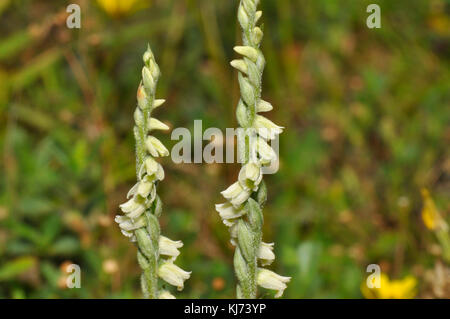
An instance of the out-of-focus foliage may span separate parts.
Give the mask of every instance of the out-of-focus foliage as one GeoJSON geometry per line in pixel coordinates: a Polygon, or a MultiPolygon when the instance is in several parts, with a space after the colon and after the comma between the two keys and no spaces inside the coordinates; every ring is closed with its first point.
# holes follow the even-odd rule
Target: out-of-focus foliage
{"type": "MultiPolygon", "coordinates": [[[[413,276],[417,279],[417,297],[449,297],[448,266],[442,259],[443,250],[432,231],[423,225],[421,188],[427,188],[443,218],[448,222],[450,205],[450,67],[449,0],[376,1],[381,7],[382,29],[366,28],[366,6],[374,1],[282,0],[262,0],[265,37],[262,48],[268,62],[264,78],[264,98],[276,106],[271,118],[287,128],[281,137],[281,167],[277,175],[266,176],[270,196],[265,211],[265,242],[277,242],[275,271],[294,277],[285,293],[286,298],[361,297],[360,285],[367,279],[366,266],[376,262],[392,280],[413,276]]],[[[238,1],[208,0],[153,0],[146,9],[112,16],[95,1],[75,1],[82,7],[81,30],[66,28],[66,1],[0,0],[0,297],[5,298],[125,298],[140,297],[136,251],[121,234],[113,219],[135,177],[132,128],[136,91],[140,76],[141,56],[149,41],[157,57],[162,71],[159,94],[167,99],[164,117],[174,127],[193,128],[194,119],[202,119],[205,127],[236,127],[234,111],[239,95],[236,74],[228,64],[235,56],[232,49],[240,37],[235,15],[238,1]],[[82,269],[81,289],[65,289],[66,265],[76,262],[82,269]]],[[[220,200],[219,192],[236,178],[239,164],[177,164],[165,159],[166,182],[158,189],[165,205],[162,223],[164,233],[185,243],[179,264],[194,272],[180,297],[207,298],[234,297],[231,244],[226,230],[213,208],[220,200]]],[[[168,133],[163,139],[165,145],[175,145],[168,133]]]]}

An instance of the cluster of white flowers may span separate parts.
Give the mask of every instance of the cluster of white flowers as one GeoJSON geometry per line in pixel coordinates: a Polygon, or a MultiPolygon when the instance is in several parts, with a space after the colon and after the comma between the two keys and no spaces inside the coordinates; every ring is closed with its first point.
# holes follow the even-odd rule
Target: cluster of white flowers
{"type": "Polygon", "coordinates": [[[156,182],[164,180],[164,171],[161,165],[152,158],[151,157],[147,157],[139,172],[139,180],[130,190],[127,195],[128,201],[120,206],[120,208],[124,214],[116,216],[115,220],[119,225],[123,234],[131,239],[132,242],[136,241],[136,237],[133,232],[135,230],[146,226],[146,221],[144,212],[151,207],[156,198],[156,182]]]}
{"type": "Polygon", "coordinates": [[[243,30],[243,46],[238,46],[233,49],[244,58],[232,61],[231,65],[239,71],[238,77],[241,94],[236,113],[239,124],[245,129],[247,137],[242,140],[245,145],[237,147],[244,150],[244,164],[239,172],[238,180],[221,193],[227,202],[216,205],[216,209],[225,224],[230,230],[232,244],[236,247],[234,262],[236,274],[239,280],[238,289],[238,297],[245,298],[256,298],[256,285],[269,289],[277,290],[276,297],[281,297],[290,278],[277,275],[271,271],[257,267],[258,262],[263,266],[270,265],[275,258],[273,251],[274,243],[262,243],[262,218],[261,207],[266,199],[266,189],[262,181],[263,177],[262,168],[276,159],[277,155],[268,143],[282,133],[283,127],[277,125],[258,113],[271,111],[274,107],[268,102],[261,99],[261,86],[262,76],[265,65],[265,59],[259,47],[263,36],[263,31],[256,25],[263,13],[256,10],[260,0],[241,0],[238,12],[238,18],[243,30]]]}
{"type": "Polygon", "coordinates": [[[166,101],[155,99],[155,91],[160,72],[150,48],[148,48],[143,57],[145,65],[142,71],[142,81],[138,88],[137,95],[138,106],[134,114],[135,123],[134,132],[136,142],[137,182],[129,191],[127,197],[128,201],[120,206],[123,214],[116,216],[115,220],[119,225],[123,234],[133,242],[137,242],[139,263],[143,269],[142,284],[144,294],[149,297],[166,299],[174,297],[167,291],[158,291],[157,276],[179,289],[183,289],[184,281],[190,277],[190,273],[183,270],[173,263],[180,253],[178,249],[184,245],[181,241],[175,241],[160,235],[158,218],[162,210],[162,204],[156,192],[157,182],[164,180],[164,168],[154,159],[159,157],[168,156],[169,152],[159,139],[148,134],[154,130],[168,130],[169,126],[150,116],[153,110],[161,105],[166,101]]]}

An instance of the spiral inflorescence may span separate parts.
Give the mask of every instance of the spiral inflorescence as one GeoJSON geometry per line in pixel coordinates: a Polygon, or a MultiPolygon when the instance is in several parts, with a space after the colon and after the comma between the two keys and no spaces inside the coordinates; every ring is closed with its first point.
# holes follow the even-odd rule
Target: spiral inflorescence
{"type": "Polygon", "coordinates": [[[158,277],[181,290],[184,285],[184,281],[190,277],[190,273],[183,270],[173,263],[179,254],[178,248],[183,246],[182,241],[174,241],[160,234],[159,218],[162,212],[162,202],[156,192],[157,184],[164,179],[164,169],[154,158],[170,155],[168,149],[155,137],[149,134],[152,130],[168,130],[169,126],[150,116],[153,110],[162,105],[166,101],[159,99],[155,99],[155,93],[158,80],[160,76],[160,70],[149,46],[143,57],[144,65],[142,72],[142,79],[137,92],[138,105],[134,114],[135,125],[134,134],[136,145],[136,162],[137,182],[130,190],[127,195],[128,201],[119,207],[124,214],[116,216],[116,221],[119,225],[123,234],[133,242],[137,243],[138,250],[137,255],[138,263],[142,269],[141,286],[145,298],[159,299],[176,298],[167,291],[159,288],[158,277]]]}

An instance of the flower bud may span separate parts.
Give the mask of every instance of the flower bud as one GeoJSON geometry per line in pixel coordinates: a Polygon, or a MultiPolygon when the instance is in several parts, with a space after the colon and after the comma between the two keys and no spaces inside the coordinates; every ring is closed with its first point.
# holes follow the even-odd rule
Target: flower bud
{"type": "Polygon", "coordinates": [[[244,6],[245,11],[249,13],[249,15],[254,14],[255,10],[256,12],[257,1],[253,0],[243,0],[242,2],[243,8],[244,6]]]}
{"type": "Polygon", "coordinates": [[[169,130],[169,126],[160,121],[155,118],[150,118],[149,125],[149,130],[169,130]]]}
{"type": "Polygon", "coordinates": [[[261,99],[260,99],[257,105],[257,112],[268,112],[272,110],[273,108],[272,104],[268,102],[261,99]]]}
{"type": "Polygon", "coordinates": [[[258,23],[259,19],[261,18],[263,13],[261,12],[263,11],[257,11],[255,14],[255,24],[258,23]]]}
{"type": "Polygon", "coordinates": [[[154,56],[149,45],[148,46],[148,47],[146,51],[143,56],[143,60],[144,64],[148,65],[152,59],[153,60],[154,60],[154,56]]]}
{"type": "Polygon", "coordinates": [[[148,97],[142,84],[140,85],[139,86],[137,92],[137,97],[138,105],[141,110],[147,109],[149,106],[148,101],[148,97]]]}
{"type": "Polygon", "coordinates": [[[249,23],[249,19],[247,14],[245,11],[244,7],[241,5],[240,4],[238,11],[238,21],[239,21],[241,26],[243,29],[247,29],[249,23]]]}
{"type": "Polygon", "coordinates": [[[265,117],[260,115],[256,115],[253,125],[253,127],[257,129],[258,130],[258,134],[265,139],[269,139],[271,140],[275,138],[277,134],[278,135],[282,133],[284,128],[280,126],[277,125],[265,117]]]}
{"type": "Polygon", "coordinates": [[[149,153],[154,157],[164,156],[168,156],[169,152],[165,146],[156,138],[152,136],[148,136],[146,142],[146,146],[149,153]]]}
{"type": "Polygon", "coordinates": [[[160,70],[158,66],[154,60],[151,60],[149,64],[149,69],[151,73],[154,80],[158,79],[160,75],[160,70]]]}
{"type": "Polygon", "coordinates": [[[259,54],[259,55],[255,63],[257,68],[261,75],[263,72],[265,67],[266,61],[263,54],[259,54]]]}
{"type": "Polygon", "coordinates": [[[155,88],[155,82],[151,73],[148,67],[143,67],[142,72],[142,76],[144,87],[148,92],[153,92],[155,88]]]}
{"type": "Polygon", "coordinates": [[[255,27],[253,30],[253,35],[252,33],[254,43],[258,45],[261,43],[263,37],[263,33],[261,29],[259,27],[255,27]]]}
{"type": "Polygon", "coordinates": [[[153,104],[153,108],[155,109],[164,104],[166,100],[164,99],[156,99],[153,104]]]}
{"type": "Polygon", "coordinates": [[[234,60],[230,62],[231,66],[241,72],[247,74],[248,70],[247,65],[244,60],[240,59],[238,60],[234,60]]]}
{"type": "Polygon", "coordinates": [[[254,62],[256,62],[258,58],[259,55],[258,50],[255,49],[255,48],[248,46],[235,46],[234,49],[234,51],[248,58],[254,62]]]}

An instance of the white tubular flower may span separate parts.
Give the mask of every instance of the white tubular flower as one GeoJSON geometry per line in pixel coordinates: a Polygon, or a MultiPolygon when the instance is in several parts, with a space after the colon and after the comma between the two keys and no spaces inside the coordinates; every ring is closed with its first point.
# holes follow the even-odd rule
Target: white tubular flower
{"type": "Polygon", "coordinates": [[[140,202],[136,196],[135,196],[129,200],[125,203],[119,206],[122,211],[130,218],[133,219],[137,218],[144,213],[146,208],[144,204],[140,202]]]}
{"type": "Polygon", "coordinates": [[[148,136],[146,142],[146,146],[148,151],[153,157],[168,156],[169,152],[165,146],[158,139],[153,136],[148,136]]]}
{"type": "Polygon", "coordinates": [[[220,204],[216,204],[215,207],[220,216],[224,221],[224,222],[229,220],[230,219],[234,219],[240,217],[245,214],[245,210],[241,209],[243,208],[238,208],[238,209],[234,207],[229,203],[224,203],[220,204]]]}
{"type": "Polygon", "coordinates": [[[161,255],[169,256],[172,257],[172,261],[176,259],[176,257],[181,253],[178,249],[182,247],[183,245],[184,244],[180,241],[174,241],[164,236],[160,236],[159,243],[159,251],[161,255]]]}
{"type": "Polygon", "coordinates": [[[260,160],[262,164],[267,164],[274,160],[276,160],[277,156],[277,155],[273,149],[267,143],[264,139],[258,137],[256,141],[256,142],[252,148],[252,152],[257,152],[258,155],[259,153],[260,160]]]}
{"type": "Polygon", "coordinates": [[[179,267],[173,264],[172,262],[168,261],[169,262],[164,262],[159,268],[158,273],[159,277],[166,281],[168,283],[176,287],[177,287],[178,291],[181,291],[184,287],[184,281],[190,278],[190,276],[191,272],[187,272],[183,270],[179,267]]]}
{"type": "Polygon", "coordinates": [[[261,264],[264,266],[270,265],[273,261],[275,258],[275,254],[273,253],[273,249],[274,243],[267,243],[261,242],[261,245],[258,251],[258,253],[257,257],[261,260],[261,264]]]}
{"type": "Polygon", "coordinates": [[[246,190],[241,186],[239,182],[236,182],[230,186],[225,190],[220,193],[236,208],[238,207],[247,200],[250,196],[250,191],[246,190]]]}
{"type": "Polygon", "coordinates": [[[145,219],[141,217],[135,220],[134,221],[126,216],[117,215],[114,220],[118,223],[122,230],[129,232],[134,230],[145,226],[145,219]]]}
{"type": "Polygon", "coordinates": [[[158,299],[176,299],[175,296],[174,296],[169,292],[165,290],[159,293],[158,299]]]}
{"type": "Polygon", "coordinates": [[[287,277],[281,276],[267,269],[260,268],[258,269],[257,284],[264,288],[273,290],[277,290],[277,295],[276,293],[275,298],[280,298],[283,294],[284,291],[287,287],[286,283],[288,283],[291,279],[291,277],[287,277]]]}
{"type": "Polygon", "coordinates": [[[154,189],[154,185],[153,183],[148,181],[145,179],[138,183],[137,192],[139,195],[145,198],[149,195],[152,190],[153,187],[154,189]]]}
{"type": "Polygon", "coordinates": [[[150,157],[148,157],[145,161],[145,171],[148,177],[151,181],[157,180],[161,181],[165,178],[164,170],[161,164],[160,164],[150,157]]]}
{"type": "MultiPolygon", "coordinates": [[[[130,232],[125,230],[121,228],[120,229],[122,234],[126,237],[130,238],[131,243],[136,241],[136,238],[133,232],[130,232]]],[[[117,221],[117,217],[120,217],[118,216],[117,215],[115,220],[119,225],[120,228],[120,224],[118,220],[117,221]]]]}
{"type": "Polygon", "coordinates": [[[129,238],[133,243],[136,239],[134,235],[133,231],[140,228],[145,226],[145,220],[142,216],[135,220],[133,220],[126,216],[121,215],[117,215],[115,218],[115,222],[118,223],[120,228],[123,235],[129,238]]]}
{"type": "Polygon", "coordinates": [[[277,125],[265,117],[260,115],[256,115],[255,118],[253,125],[254,128],[257,129],[259,135],[265,139],[269,139],[271,140],[275,138],[275,137],[283,132],[283,127],[277,125]]]}
{"type": "Polygon", "coordinates": [[[254,163],[248,163],[241,168],[238,179],[240,184],[245,190],[250,191],[254,191],[258,190],[258,187],[263,177],[262,171],[259,165],[258,165],[254,163]]]}

